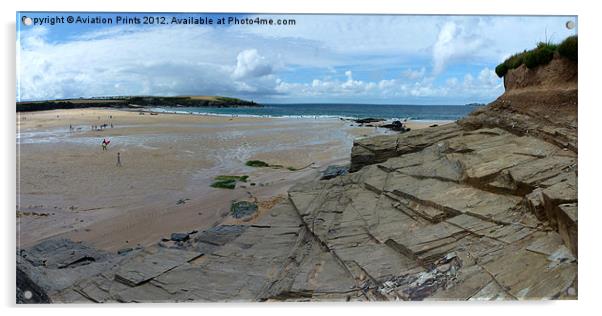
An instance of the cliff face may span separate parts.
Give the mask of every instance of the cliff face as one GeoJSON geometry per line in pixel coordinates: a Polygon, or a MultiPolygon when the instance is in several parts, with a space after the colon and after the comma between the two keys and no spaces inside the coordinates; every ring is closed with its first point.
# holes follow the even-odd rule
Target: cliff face
{"type": "Polygon", "coordinates": [[[519,92],[522,90],[535,90],[539,89],[554,90],[577,90],[578,74],[577,63],[565,58],[555,56],[549,64],[531,69],[529,69],[524,65],[509,71],[504,77],[504,84],[506,91],[505,95],[519,92]]]}
{"type": "Polygon", "coordinates": [[[577,292],[577,66],[556,58],[550,65],[532,70],[520,67],[509,72],[505,80],[507,91],[494,102],[456,123],[394,135],[382,136],[356,141],[352,153],[352,173],[331,179],[299,184],[289,191],[289,198],[253,224],[215,227],[207,231],[190,233],[186,241],[135,250],[119,255],[100,254],[81,245],[52,241],[22,251],[19,257],[21,269],[55,301],[66,302],[80,301],[93,302],[276,300],[410,300],[437,299],[473,300],[522,299],[576,299],[577,292]],[[93,258],[90,263],[81,266],[82,258],[93,258]]]}
{"type": "Polygon", "coordinates": [[[504,78],[505,93],[487,107],[478,110],[458,123],[467,129],[476,129],[484,127],[498,127],[520,136],[526,135],[538,137],[563,148],[567,148],[576,153],[577,149],[577,107],[578,99],[577,64],[567,59],[556,57],[547,65],[530,70],[524,65],[508,72],[504,78]]]}

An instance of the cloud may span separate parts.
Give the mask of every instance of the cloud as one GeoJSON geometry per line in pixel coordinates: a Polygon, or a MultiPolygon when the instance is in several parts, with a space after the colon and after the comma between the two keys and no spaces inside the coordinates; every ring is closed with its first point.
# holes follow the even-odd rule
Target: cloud
{"type": "Polygon", "coordinates": [[[345,70],[345,75],[348,79],[350,82],[352,79],[352,71],[348,70],[346,72],[345,70]]]}
{"type": "Polygon", "coordinates": [[[459,25],[455,22],[447,22],[442,26],[435,43],[433,47],[433,70],[435,74],[441,73],[444,69],[447,63],[452,60],[461,57],[473,55],[476,52],[481,49],[484,43],[483,37],[478,37],[473,34],[464,26],[459,25]]]}
{"type": "Polygon", "coordinates": [[[272,66],[268,63],[264,57],[259,55],[258,51],[255,49],[250,49],[242,51],[238,54],[236,67],[232,75],[236,79],[252,77],[261,77],[272,73],[272,66]]]}
{"type": "Polygon", "coordinates": [[[494,96],[500,95],[503,91],[503,84],[493,71],[488,68],[483,68],[474,75],[467,72],[462,81],[455,77],[448,78],[445,82],[439,83],[432,77],[425,76],[419,80],[393,79],[386,79],[374,81],[353,80],[353,74],[351,70],[344,71],[348,80],[328,80],[314,79],[309,83],[292,83],[278,80],[276,90],[283,95],[289,95],[293,93],[304,98],[317,99],[336,96],[347,97],[349,102],[353,102],[362,97],[369,97],[372,101],[395,98],[401,98],[417,100],[421,98],[432,100],[443,98],[447,104],[454,103],[459,104],[478,101],[483,102],[494,96]]]}
{"type": "Polygon", "coordinates": [[[307,97],[336,96],[350,97],[357,96],[365,96],[379,94],[377,82],[370,82],[359,80],[354,80],[353,77],[352,71],[348,70],[345,73],[346,80],[343,81],[335,79],[314,79],[309,83],[292,83],[278,80],[276,90],[280,93],[285,94],[292,94],[301,95],[307,97]]]}
{"type": "Polygon", "coordinates": [[[17,97],[21,100],[28,100],[117,95],[174,95],[209,94],[243,96],[261,94],[269,95],[274,93],[275,78],[270,76],[272,67],[264,56],[259,55],[258,50],[232,50],[237,42],[233,35],[211,29],[180,27],[150,28],[133,31],[127,28],[122,31],[113,29],[61,42],[51,42],[47,40],[47,31],[22,32],[18,44],[18,72],[17,97]]]}
{"type": "Polygon", "coordinates": [[[426,73],[426,69],[427,68],[423,67],[419,69],[421,70],[416,70],[408,69],[402,72],[402,76],[405,78],[412,80],[416,80],[424,78],[424,77],[426,73]]]}
{"type": "Polygon", "coordinates": [[[17,42],[17,98],[21,100],[139,94],[170,95],[213,94],[252,98],[261,102],[274,100],[319,101],[347,100],[369,102],[376,100],[392,102],[414,102],[422,97],[442,103],[450,103],[450,97],[468,99],[477,97],[492,99],[501,93],[501,80],[490,71],[504,56],[533,46],[547,34],[557,41],[569,35],[563,27],[567,17],[505,17],[324,15],[295,15],[296,26],[253,27],[245,26],[219,27],[163,26],[95,28],[61,37],[53,28],[35,27],[20,29],[17,42]],[[470,73],[471,80],[463,78],[470,73]]]}

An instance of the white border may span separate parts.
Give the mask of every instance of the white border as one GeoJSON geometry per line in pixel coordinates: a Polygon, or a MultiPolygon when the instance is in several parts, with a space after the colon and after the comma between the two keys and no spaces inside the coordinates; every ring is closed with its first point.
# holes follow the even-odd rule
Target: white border
{"type": "Polygon", "coordinates": [[[118,312],[141,313],[145,315],[163,315],[175,308],[174,312],[183,315],[220,315],[225,312],[232,312],[241,315],[304,315],[318,313],[354,315],[377,313],[381,315],[438,315],[463,314],[487,315],[538,314],[553,315],[558,314],[569,315],[594,310],[597,301],[602,300],[600,288],[602,268],[602,258],[599,253],[598,234],[602,211],[596,198],[600,193],[600,169],[596,168],[602,155],[602,133],[596,123],[601,119],[600,84],[600,44],[601,19],[595,1],[567,0],[563,1],[551,0],[427,0],[397,1],[376,0],[354,1],[350,0],[334,1],[320,0],[266,1],[224,0],[214,2],[177,0],[118,0],[114,1],[104,0],[77,1],[63,0],[44,1],[22,0],[4,0],[2,4],[2,68],[5,72],[1,78],[2,96],[2,143],[4,148],[0,173],[3,177],[1,191],[3,206],[2,211],[4,230],[1,274],[2,288],[0,294],[3,309],[11,314],[28,315],[74,315],[82,313],[93,315],[104,315],[118,312]],[[16,10],[25,11],[126,11],[296,13],[474,14],[579,15],[580,57],[579,82],[580,96],[579,123],[581,151],[579,155],[579,204],[581,223],[580,227],[579,302],[486,303],[468,304],[458,302],[442,303],[419,303],[325,304],[321,303],[295,304],[165,304],[114,306],[87,306],[85,311],[80,310],[81,306],[53,306],[41,308],[14,307],[15,249],[15,180],[16,167],[15,136],[15,14],[16,10]]]}

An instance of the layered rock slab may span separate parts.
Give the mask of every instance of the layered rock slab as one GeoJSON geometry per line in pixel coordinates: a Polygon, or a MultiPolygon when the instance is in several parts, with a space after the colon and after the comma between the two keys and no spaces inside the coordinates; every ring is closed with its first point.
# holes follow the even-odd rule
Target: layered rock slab
{"type": "Polygon", "coordinates": [[[306,225],[350,270],[356,269],[366,281],[364,287],[376,293],[371,299],[453,299],[458,300],[575,298],[577,277],[576,244],[577,219],[576,204],[576,154],[541,138],[515,134],[500,128],[465,129],[456,123],[431,129],[430,137],[425,131],[360,140],[351,156],[354,173],[331,180],[299,185],[291,189],[289,196],[306,225]],[[533,205],[532,192],[540,192],[539,204],[533,205]]]}

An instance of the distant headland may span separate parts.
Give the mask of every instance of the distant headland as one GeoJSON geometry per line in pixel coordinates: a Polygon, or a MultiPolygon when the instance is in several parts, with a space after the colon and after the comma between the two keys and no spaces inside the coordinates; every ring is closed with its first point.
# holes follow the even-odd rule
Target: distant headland
{"type": "Polygon", "coordinates": [[[130,108],[139,108],[163,106],[176,107],[258,107],[263,106],[255,102],[235,98],[219,96],[175,96],[171,97],[163,96],[114,96],[110,97],[81,98],[16,102],[16,108],[17,112],[62,109],[90,108],[95,107],[130,108]]]}

